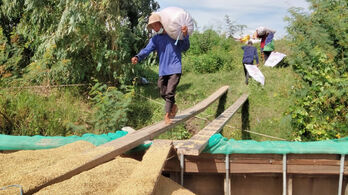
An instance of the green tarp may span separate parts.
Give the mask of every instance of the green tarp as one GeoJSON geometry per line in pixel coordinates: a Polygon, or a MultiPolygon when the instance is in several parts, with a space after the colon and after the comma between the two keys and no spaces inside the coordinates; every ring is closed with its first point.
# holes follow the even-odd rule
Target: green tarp
{"type": "MultiPolygon", "coordinates": [[[[234,153],[251,154],[287,154],[291,153],[296,154],[348,154],[348,137],[333,140],[306,142],[274,141],[266,141],[260,142],[252,140],[240,140],[228,139],[219,134],[215,134],[210,138],[207,147],[202,152],[216,154],[230,154],[234,153]]],[[[61,136],[20,136],[0,135],[0,150],[33,150],[54,148],[80,140],[87,141],[97,146],[98,146],[126,135],[129,132],[123,131],[116,131],[115,133],[111,133],[98,135],[88,133],[81,136],[69,136],[65,137],[61,136]]],[[[143,144],[131,150],[131,152],[144,150],[150,147],[151,143],[147,144],[143,144]]]]}
{"type": "Polygon", "coordinates": [[[242,140],[238,141],[233,139],[228,139],[224,137],[220,134],[215,134],[210,138],[207,147],[202,151],[206,153],[219,154],[230,154],[234,153],[253,154],[287,154],[291,153],[298,154],[348,154],[348,137],[332,140],[305,142],[276,141],[265,141],[261,142],[250,140],[242,140]]]}
{"type": "MultiPolygon", "coordinates": [[[[117,131],[114,133],[110,133],[98,135],[89,133],[85,134],[81,136],[69,136],[65,137],[61,136],[38,136],[40,135],[32,136],[20,136],[4,135],[0,134],[0,150],[28,150],[47,149],[54,148],[78,141],[82,140],[87,141],[97,146],[101,145],[124,136],[129,132],[125,131],[117,131]]],[[[136,151],[141,150],[148,148],[152,144],[147,144],[145,145],[141,145],[135,148],[136,151]]]]}

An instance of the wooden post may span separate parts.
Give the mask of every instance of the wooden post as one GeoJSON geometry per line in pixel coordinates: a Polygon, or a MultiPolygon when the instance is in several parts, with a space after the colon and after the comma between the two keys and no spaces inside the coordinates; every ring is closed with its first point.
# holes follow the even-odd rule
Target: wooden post
{"type": "Polygon", "coordinates": [[[184,183],[184,155],[182,152],[180,155],[180,162],[181,176],[180,182],[183,187],[184,183]]]}
{"type": "Polygon", "coordinates": [[[241,110],[242,114],[242,139],[245,140],[251,139],[250,133],[249,133],[243,130],[250,130],[249,112],[249,100],[247,99],[244,103],[242,107],[242,112],[241,110]]]}
{"type": "Polygon", "coordinates": [[[221,115],[225,110],[226,101],[227,97],[227,92],[220,97],[217,109],[215,116],[215,118],[219,117],[219,115],[221,115]]]}
{"type": "Polygon", "coordinates": [[[248,98],[248,94],[243,94],[242,96],[238,98],[236,102],[233,104],[215,119],[204,128],[192,137],[187,141],[179,143],[176,145],[178,153],[182,153],[186,155],[193,155],[198,156],[204,149],[207,145],[210,137],[216,133],[220,132],[223,127],[231,118],[248,98]]]}

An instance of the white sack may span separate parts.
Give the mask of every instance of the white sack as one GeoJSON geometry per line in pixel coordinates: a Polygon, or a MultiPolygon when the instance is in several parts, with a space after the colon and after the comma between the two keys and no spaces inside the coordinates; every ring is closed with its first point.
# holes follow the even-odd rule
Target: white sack
{"type": "Polygon", "coordinates": [[[179,34],[181,34],[179,38],[181,41],[183,38],[183,34],[182,36],[181,30],[182,26],[187,26],[188,28],[188,34],[191,35],[194,29],[194,23],[192,18],[189,13],[184,10],[184,9],[176,7],[168,7],[158,12],[161,18],[161,22],[165,30],[170,37],[175,40],[177,39],[179,34]]]}
{"type": "Polygon", "coordinates": [[[262,36],[266,34],[267,33],[276,33],[276,31],[271,29],[260,26],[260,27],[257,28],[256,31],[259,36],[262,36]]]}
{"type": "Polygon", "coordinates": [[[244,64],[250,76],[255,80],[263,85],[264,85],[265,81],[265,78],[261,71],[260,71],[256,65],[254,65],[244,64]]]}
{"type": "Polygon", "coordinates": [[[272,52],[268,58],[264,65],[266,66],[273,67],[277,65],[286,55],[282,53],[278,52],[272,52]]]}

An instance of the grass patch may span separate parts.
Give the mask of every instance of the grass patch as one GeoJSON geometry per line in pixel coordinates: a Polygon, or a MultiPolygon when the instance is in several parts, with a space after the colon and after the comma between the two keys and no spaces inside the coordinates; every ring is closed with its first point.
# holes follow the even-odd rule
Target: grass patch
{"type": "Polygon", "coordinates": [[[15,135],[51,135],[49,136],[61,135],[65,136],[72,135],[80,135],[89,132],[90,128],[87,121],[90,114],[89,104],[84,101],[78,91],[78,89],[72,88],[70,89],[52,89],[48,92],[46,91],[45,93],[31,89],[23,89],[19,91],[1,90],[0,93],[0,108],[1,113],[0,120],[0,133],[15,135]]]}
{"type": "MultiPolygon", "coordinates": [[[[177,89],[176,101],[179,107],[179,112],[193,106],[206,98],[225,84],[230,86],[225,105],[225,109],[232,105],[243,93],[249,93],[249,107],[250,131],[261,133],[290,140],[292,136],[291,118],[285,114],[289,107],[294,102],[291,92],[300,80],[289,66],[284,63],[282,67],[274,68],[261,66],[261,70],[265,76],[266,80],[264,87],[250,79],[249,85],[245,85],[243,66],[240,62],[242,58],[242,45],[231,40],[226,40],[214,45],[205,52],[198,52],[199,48],[194,46],[183,56],[183,74],[177,89]],[[223,59],[220,71],[212,73],[198,73],[194,71],[196,52],[203,54],[211,55],[223,59]],[[219,51],[224,52],[224,56],[220,56],[219,51]]],[[[101,119],[97,120],[94,114],[97,110],[86,92],[82,93],[76,87],[67,89],[54,89],[42,92],[29,90],[15,91],[0,90],[0,133],[19,135],[80,135],[84,133],[99,133],[109,131],[116,131],[121,124],[112,125],[117,122],[112,121],[115,117],[111,116],[107,119],[103,115],[108,116],[109,112],[105,109],[100,112],[101,119]],[[95,130],[94,122],[105,120],[111,124],[109,129],[95,130]],[[12,122],[6,121],[5,114],[12,122]]],[[[138,129],[151,125],[164,119],[164,100],[160,97],[157,86],[158,72],[158,66],[147,63],[143,63],[132,68],[138,76],[145,77],[150,83],[146,85],[136,85],[134,89],[135,93],[129,106],[127,114],[128,121],[126,125],[138,129]]],[[[157,137],[164,139],[188,139],[217,117],[218,102],[215,102],[196,117],[157,137]]],[[[241,133],[241,111],[239,110],[221,131],[226,138],[241,139],[246,135],[241,133]]],[[[100,108],[111,107],[118,101],[113,99],[104,102],[104,96],[100,96],[100,108]]],[[[282,40],[278,51],[286,53],[288,42],[282,40]]],[[[251,134],[250,138],[257,140],[271,140],[271,138],[251,134]]],[[[142,78],[136,78],[136,82],[142,78]]],[[[209,62],[204,65],[209,66],[209,62]]],[[[117,111],[117,108],[111,110],[117,111]]]]}
{"type": "MultiPolygon", "coordinates": [[[[243,93],[249,93],[249,108],[250,130],[272,136],[283,138],[288,140],[292,139],[292,128],[290,124],[290,117],[285,114],[288,108],[293,103],[293,98],[291,94],[292,88],[298,80],[291,67],[273,68],[263,66],[260,68],[266,79],[265,86],[263,87],[252,79],[250,79],[249,85],[245,85],[243,68],[241,64],[232,71],[221,71],[216,73],[206,74],[199,74],[191,72],[184,73],[178,86],[177,91],[176,100],[180,110],[191,107],[204,99],[221,87],[225,85],[230,85],[226,102],[225,109],[232,105],[243,93]]],[[[159,95],[157,84],[157,78],[152,75],[150,84],[137,87],[138,95],[137,108],[148,107],[151,111],[151,116],[149,116],[149,112],[136,109],[141,123],[133,123],[134,127],[138,129],[145,126],[150,125],[163,119],[164,113],[164,101],[159,95]]],[[[218,102],[215,102],[204,111],[197,116],[202,119],[195,118],[190,120],[183,125],[180,125],[172,130],[163,134],[158,138],[165,139],[184,139],[189,138],[192,134],[201,129],[209,123],[205,119],[212,121],[215,117],[217,110],[218,102]]],[[[221,133],[227,138],[242,139],[241,128],[241,111],[239,110],[226,125],[221,133]]],[[[274,139],[252,134],[250,134],[252,139],[261,141],[266,140],[272,140],[274,139]]],[[[145,71],[155,73],[158,67],[150,67],[151,71],[145,71]]]]}

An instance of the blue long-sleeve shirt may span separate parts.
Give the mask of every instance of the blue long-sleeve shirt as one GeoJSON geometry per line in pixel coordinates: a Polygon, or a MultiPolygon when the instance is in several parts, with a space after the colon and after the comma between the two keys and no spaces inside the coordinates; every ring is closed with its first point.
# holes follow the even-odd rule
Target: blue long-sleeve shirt
{"type": "Polygon", "coordinates": [[[243,60],[243,64],[253,64],[254,60],[254,56],[258,65],[259,63],[258,55],[257,53],[257,49],[255,47],[251,46],[242,46],[242,48],[244,51],[243,60]]]}
{"type": "Polygon", "coordinates": [[[182,73],[182,57],[181,53],[189,49],[190,45],[189,36],[184,37],[184,39],[178,41],[177,45],[175,45],[175,40],[171,38],[166,34],[158,34],[151,38],[149,42],[145,48],[140,51],[137,55],[139,61],[140,61],[147,57],[152,51],[156,50],[158,54],[159,58],[159,76],[162,76],[182,73]]]}

